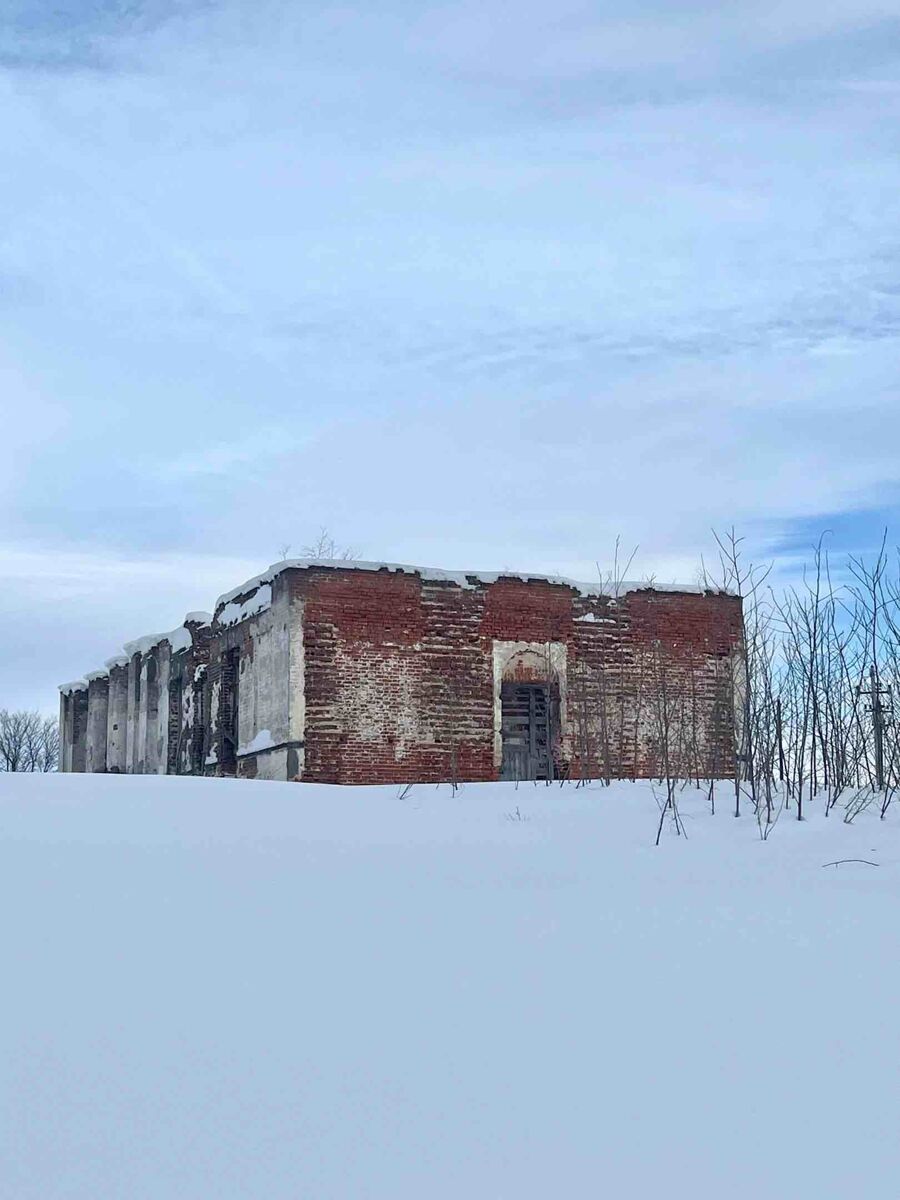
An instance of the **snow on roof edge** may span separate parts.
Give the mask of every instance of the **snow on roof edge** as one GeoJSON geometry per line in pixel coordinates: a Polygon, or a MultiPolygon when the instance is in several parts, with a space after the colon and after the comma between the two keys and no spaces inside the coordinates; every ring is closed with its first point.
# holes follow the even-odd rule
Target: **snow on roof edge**
{"type": "Polygon", "coordinates": [[[270,583],[261,581],[253,590],[252,595],[240,605],[231,600],[225,604],[218,613],[217,621],[220,627],[225,627],[237,624],[251,616],[256,616],[270,607],[272,598],[272,589],[270,583]]]}
{"type": "Polygon", "coordinates": [[[123,647],[126,653],[131,657],[137,654],[143,654],[169,639],[169,633],[163,633],[154,635],[148,635],[126,642],[123,647]]]}
{"type": "MultiPolygon", "coordinates": [[[[192,644],[192,638],[190,632],[187,628],[188,616],[183,624],[169,631],[155,635],[148,635],[125,643],[123,648],[129,657],[135,654],[143,654],[164,642],[168,641],[173,653],[190,648],[192,644]]],[[[199,613],[192,616],[198,617],[199,613]]]]}
{"type": "Polygon", "coordinates": [[[144,654],[167,640],[173,653],[191,648],[193,639],[187,624],[209,625],[212,620],[212,615],[200,610],[187,613],[183,623],[174,629],[157,635],[149,635],[124,643],[125,654],[115,656],[105,661],[103,669],[87,673],[84,679],[58,686],[61,693],[68,694],[75,690],[85,690],[91,680],[107,677],[113,668],[127,666],[134,654],[144,654]]]}
{"type": "MultiPolygon", "coordinates": [[[[594,582],[578,581],[567,577],[509,570],[490,572],[471,570],[454,571],[406,564],[361,560],[313,559],[286,559],[270,565],[265,571],[218,597],[215,606],[215,613],[239,597],[255,591],[289,569],[325,568],[376,572],[381,571],[416,575],[427,581],[454,583],[463,589],[471,589],[478,584],[491,584],[503,579],[519,580],[523,582],[544,582],[570,588],[584,596],[620,596],[643,590],[674,593],[701,594],[709,593],[735,595],[723,589],[711,589],[704,586],[672,583],[664,585],[655,580],[623,580],[615,584],[601,580],[594,582]]],[[[87,689],[89,679],[105,677],[112,668],[125,665],[135,653],[143,654],[167,640],[173,652],[189,648],[192,640],[187,624],[209,625],[214,619],[214,614],[198,610],[187,613],[181,626],[161,634],[142,637],[124,644],[125,656],[120,655],[106,660],[104,670],[89,673],[86,678],[58,686],[63,694],[87,689]]],[[[235,615],[229,624],[244,617],[235,615]]],[[[245,615],[257,615],[249,610],[245,615]]]]}
{"type": "Polygon", "coordinates": [[[502,579],[515,579],[525,582],[538,581],[569,587],[583,595],[621,595],[640,590],[701,594],[714,590],[699,585],[677,584],[662,584],[658,581],[622,580],[616,586],[604,581],[590,582],[579,581],[566,577],[510,570],[489,572],[473,570],[460,570],[456,571],[405,564],[357,560],[327,559],[287,559],[270,565],[265,571],[218,597],[215,607],[216,612],[240,596],[251,592],[264,584],[270,583],[279,575],[288,569],[306,569],[316,567],[377,572],[382,571],[419,575],[423,580],[455,583],[462,588],[471,589],[476,583],[489,584],[502,579]]]}

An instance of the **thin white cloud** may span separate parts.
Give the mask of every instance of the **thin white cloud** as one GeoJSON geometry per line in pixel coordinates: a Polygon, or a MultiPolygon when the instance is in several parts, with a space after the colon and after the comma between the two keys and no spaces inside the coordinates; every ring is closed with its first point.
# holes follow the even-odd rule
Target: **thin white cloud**
{"type": "Polygon", "coordinates": [[[183,452],[178,452],[158,465],[159,474],[166,479],[184,479],[196,476],[221,475],[239,471],[242,467],[252,464],[271,462],[278,458],[296,453],[312,441],[312,435],[304,437],[281,426],[254,429],[228,440],[214,441],[183,452]]]}
{"type": "Polygon", "coordinates": [[[165,594],[177,580],[180,590],[194,597],[193,608],[202,608],[206,589],[222,585],[223,581],[247,571],[254,561],[236,556],[185,554],[156,554],[143,557],[119,554],[87,545],[82,548],[62,549],[52,544],[45,545],[6,543],[0,545],[0,576],[27,595],[35,597],[50,595],[61,603],[105,596],[107,603],[118,604],[134,591],[165,594]]]}
{"type": "Polygon", "coordinates": [[[845,80],[840,82],[839,86],[842,90],[878,96],[894,96],[900,94],[900,78],[892,79],[873,79],[845,80]]]}
{"type": "Polygon", "coordinates": [[[460,66],[467,65],[489,76],[522,80],[569,79],[597,72],[632,73],[667,67],[687,75],[760,54],[841,36],[899,19],[900,13],[893,0],[874,0],[868,3],[845,0],[816,6],[803,0],[783,0],[777,3],[747,1],[726,5],[679,5],[635,4],[601,10],[584,0],[565,0],[552,6],[529,3],[512,8],[501,0],[467,0],[460,4],[439,7],[423,16],[415,27],[415,44],[419,50],[460,66]]]}

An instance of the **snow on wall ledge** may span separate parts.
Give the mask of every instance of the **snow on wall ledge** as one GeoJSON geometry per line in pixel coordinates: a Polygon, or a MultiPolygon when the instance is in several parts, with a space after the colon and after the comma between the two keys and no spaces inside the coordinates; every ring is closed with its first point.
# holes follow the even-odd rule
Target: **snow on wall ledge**
{"type": "Polygon", "coordinates": [[[252,595],[242,603],[238,604],[234,601],[230,601],[223,606],[220,611],[217,603],[217,623],[221,628],[237,624],[251,616],[257,615],[270,607],[272,599],[272,589],[270,583],[261,584],[252,589],[252,595]]]}
{"type": "MultiPolygon", "coordinates": [[[[621,597],[636,591],[654,591],[666,593],[729,595],[728,591],[708,589],[702,586],[676,583],[662,584],[655,580],[623,580],[613,584],[603,579],[593,582],[578,581],[567,577],[509,570],[494,572],[471,570],[453,570],[379,561],[306,558],[282,560],[271,565],[263,572],[218,597],[215,606],[215,615],[202,610],[188,612],[181,626],[166,632],[140,637],[124,644],[125,655],[113,656],[105,662],[104,669],[90,672],[83,679],[60,685],[59,691],[67,693],[86,688],[88,680],[108,674],[109,670],[127,663],[136,654],[144,655],[165,641],[174,653],[189,649],[192,643],[190,625],[209,626],[214,622],[221,627],[232,626],[267,609],[272,601],[271,583],[285,571],[316,568],[415,575],[425,581],[450,583],[467,590],[505,580],[546,583],[569,588],[582,596],[608,596],[621,597]]],[[[591,614],[578,618],[583,621],[595,620],[591,614]]]]}
{"type": "Polygon", "coordinates": [[[59,685],[59,692],[63,695],[70,695],[74,692],[79,691],[87,691],[89,686],[87,678],[73,681],[59,685]]]}
{"type": "MultiPolygon", "coordinates": [[[[317,568],[371,572],[383,572],[415,575],[426,581],[452,583],[464,589],[470,589],[504,580],[515,580],[523,582],[540,582],[567,587],[582,596],[623,596],[631,592],[647,590],[665,592],[700,594],[715,590],[701,586],[673,583],[664,585],[654,580],[633,581],[623,580],[615,584],[603,579],[593,582],[578,581],[567,577],[509,570],[494,572],[471,570],[452,570],[378,561],[321,559],[286,559],[270,565],[265,571],[218,597],[216,604],[216,614],[240,597],[253,593],[263,585],[270,584],[284,571],[317,568]]],[[[717,590],[715,594],[731,594],[717,590]]]]}
{"type": "Polygon", "coordinates": [[[188,612],[182,625],[172,630],[158,634],[145,636],[128,642],[123,645],[124,654],[112,656],[105,661],[103,668],[86,673],[83,679],[60,685],[58,690],[65,695],[74,691],[87,689],[89,681],[107,677],[112,669],[127,666],[135,653],[143,656],[163,643],[168,642],[172,654],[191,649],[193,642],[190,626],[209,626],[213,620],[212,615],[206,612],[188,612]]]}

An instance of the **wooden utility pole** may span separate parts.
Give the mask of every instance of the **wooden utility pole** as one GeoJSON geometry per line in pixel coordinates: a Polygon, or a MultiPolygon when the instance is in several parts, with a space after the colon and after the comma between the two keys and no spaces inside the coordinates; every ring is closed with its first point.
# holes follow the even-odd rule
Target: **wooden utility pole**
{"type": "Polygon", "coordinates": [[[872,712],[874,740],[875,773],[876,787],[878,791],[883,791],[885,786],[884,769],[884,736],[887,715],[892,711],[892,695],[890,686],[884,686],[880,684],[877,668],[874,664],[869,668],[869,689],[861,688],[859,693],[870,697],[869,711],[872,712]],[[882,700],[883,696],[887,697],[887,705],[882,700]]]}

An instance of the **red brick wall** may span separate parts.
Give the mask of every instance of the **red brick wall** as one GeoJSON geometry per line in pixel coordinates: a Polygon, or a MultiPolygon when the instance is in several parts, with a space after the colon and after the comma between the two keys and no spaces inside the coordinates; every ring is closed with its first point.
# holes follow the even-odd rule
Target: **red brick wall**
{"type": "Polygon", "coordinates": [[[741,601],[731,596],[655,591],[631,592],[618,600],[584,597],[564,585],[506,580],[465,588],[408,574],[336,568],[292,570],[291,594],[303,604],[306,711],[304,779],[322,782],[360,783],[495,779],[493,642],[561,643],[565,647],[567,718],[555,751],[557,770],[575,774],[649,775],[658,772],[663,751],[683,767],[726,775],[733,765],[732,672],[741,635],[741,601]],[[666,720],[661,720],[660,693],[666,696],[666,720]],[[681,730],[676,748],[672,725],[681,730]]]}
{"type": "Polygon", "coordinates": [[[576,608],[594,612],[601,618],[593,623],[576,621],[570,676],[570,770],[575,773],[646,777],[658,774],[662,766],[661,725],[677,726],[682,726],[682,735],[672,755],[678,774],[707,773],[726,775],[733,770],[734,739],[733,716],[735,685],[740,683],[742,621],[740,599],[731,596],[646,590],[602,603],[576,599],[576,608]],[[605,713],[605,729],[589,729],[587,738],[582,734],[583,713],[605,713]]]}
{"type": "Polygon", "coordinates": [[[306,724],[304,778],[324,782],[435,781],[450,778],[491,778],[493,770],[490,655],[485,656],[482,631],[483,602],[477,593],[449,585],[424,583],[417,576],[344,570],[296,571],[293,584],[304,603],[306,724]]]}

